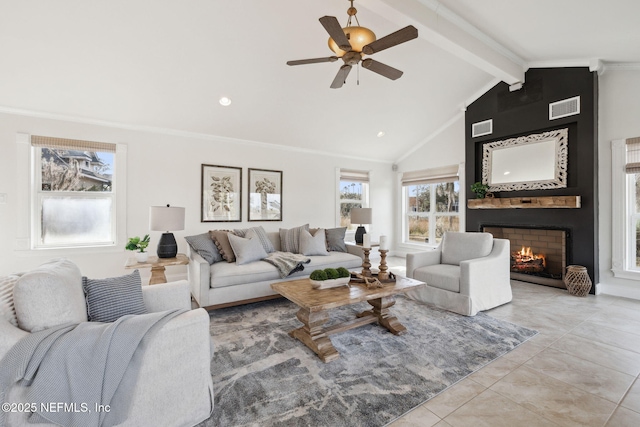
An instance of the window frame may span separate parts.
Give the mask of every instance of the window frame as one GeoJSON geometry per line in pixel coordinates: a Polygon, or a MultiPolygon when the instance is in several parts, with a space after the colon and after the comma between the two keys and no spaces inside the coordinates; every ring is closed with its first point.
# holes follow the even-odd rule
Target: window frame
{"type": "MultiPolygon", "coordinates": [[[[36,169],[36,163],[34,148],[31,144],[31,134],[16,133],[16,150],[17,164],[25,167],[18,167],[17,186],[20,190],[16,201],[19,218],[13,247],[17,252],[34,251],[41,253],[49,253],[53,256],[73,256],[79,253],[87,254],[96,253],[110,253],[123,252],[126,240],[127,160],[127,144],[115,143],[114,164],[114,177],[112,183],[112,190],[114,197],[112,207],[112,232],[113,242],[108,244],[43,246],[36,245],[40,212],[37,208],[36,183],[40,182],[40,171],[36,169]]],[[[95,197],[95,193],[86,197],[95,197]]]]}
{"type": "Polygon", "coordinates": [[[611,270],[616,278],[620,278],[640,281],[640,267],[635,267],[634,257],[636,253],[634,232],[635,228],[633,221],[634,215],[640,218],[640,214],[635,214],[635,175],[627,174],[625,169],[626,163],[626,139],[611,141],[612,157],[612,185],[611,189],[612,201],[612,263],[611,270]]]}
{"type": "MultiPolygon", "coordinates": [[[[342,227],[341,222],[341,208],[343,204],[350,203],[354,203],[361,202],[361,207],[366,208],[371,207],[369,206],[370,194],[370,186],[372,171],[356,171],[352,169],[340,168],[336,168],[336,208],[335,227],[342,227]],[[362,183],[362,197],[360,200],[356,199],[342,199],[341,183],[349,180],[342,180],[343,172],[357,172],[368,177],[366,181],[358,181],[362,183]]],[[[355,233],[356,229],[350,230],[347,228],[345,235],[345,240],[351,241],[355,241],[355,233]]],[[[364,225],[365,229],[369,232],[369,225],[364,225]]]]}
{"type": "MultiPolygon", "coordinates": [[[[408,233],[407,210],[408,202],[405,198],[405,193],[403,181],[404,174],[413,175],[417,174],[419,175],[433,173],[439,175],[440,172],[454,167],[454,165],[449,166],[439,167],[423,170],[421,174],[420,171],[409,172],[405,171],[399,171],[396,173],[397,203],[397,214],[399,219],[396,223],[396,231],[399,241],[397,245],[398,249],[402,252],[407,253],[417,250],[423,250],[426,248],[436,248],[439,244],[423,243],[408,240],[408,233]]],[[[459,184],[459,205],[458,209],[459,227],[460,232],[466,231],[466,208],[466,204],[465,165],[464,161],[457,164],[457,180],[459,184]]]]}
{"type": "Polygon", "coordinates": [[[458,231],[462,229],[460,206],[461,194],[461,188],[459,179],[454,181],[448,180],[437,183],[421,184],[424,185],[429,185],[430,191],[429,197],[430,201],[429,212],[411,212],[409,204],[410,198],[409,189],[415,185],[402,185],[403,209],[402,221],[403,233],[403,244],[416,245],[431,247],[437,247],[440,243],[436,240],[437,222],[437,217],[458,217],[459,225],[458,231]],[[447,182],[458,182],[458,211],[452,212],[437,212],[437,186],[447,182]],[[429,242],[419,242],[410,240],[409,225],[409,216],[425,217],[429,219],[429,242]]]}

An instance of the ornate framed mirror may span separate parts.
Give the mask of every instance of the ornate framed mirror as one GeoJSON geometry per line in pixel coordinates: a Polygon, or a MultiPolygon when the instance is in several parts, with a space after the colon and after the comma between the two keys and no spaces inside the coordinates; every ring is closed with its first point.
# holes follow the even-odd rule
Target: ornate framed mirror
{"type": "Polygon", "coordinates": [[[536,134],[487,143],[483,147],[482,174],[482,182],[489,186],[489,191],[506,191],[567,188],[568,131],[569,129],[565,128],[536,134]]]}

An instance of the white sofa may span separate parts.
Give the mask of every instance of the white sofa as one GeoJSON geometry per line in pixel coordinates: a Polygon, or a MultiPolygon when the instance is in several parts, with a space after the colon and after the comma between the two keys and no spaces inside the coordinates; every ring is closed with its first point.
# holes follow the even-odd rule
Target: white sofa
{"type": "Polygon", "coordinates": [[[406,293],[410,298],[467,316],[474,316],[479,311],[487,310],[512,301],[512,293],[510,283],[510,241],[505,239],[494,239],[490,233],[475,233],[445,232],[441,244],[433,251],[406,254],[406,273],[409,277],[425,282],[426,286],[420,287],[406,293]]]}
{"type": "MultiPolygon", "coordinates": [[[[188,281],[183,281],[143,287],[144,304],[148,312],[156,312],[179,308],[190,310],[173,318],[159,328],[147,343],[140,365],[140,371],[132,395],[126,397],[131,403],[128,419],[121,426],[193,426],[208,418],[212,410],[213,391],[210,367],[212,351],[208,312],[201,309],[192,310],[188,281]]],[[[30,333],[13,325],[22,323],[18,305],[14,314],[12,295],[15,280],[28,280],[28,275],[22,275],[19,279],[15,276],[0,277],[0,305],[2,309],[0,316],[0,360],[22,338],[30,333]]],[[[87,319],[86,308],[84,313],[78,311],[77,301],[83,302],[84,295],[74,295],[71,302],[67,294],[62,298],[56,298],[59,292],[49,296],[46,290],[41,298],[52,297],[48,305],[46,300],[40,301],[45,309],[38,307],[38,311],[54,311],[51,307],[62,301],[65,316],[87,319]]],[[[5,397],[5,402],[29,402],[26,386],[13,385],[5,397]]],[[[5,421],[7,426],[32,426],[27,421],[27,413],[9,412],[5,421]]],[[[70,293],[83,292],[81,283],[72,283],[70,293]]],[[[53,263],[53,268],[60,264],[53,263]]],[[[32,316],[25,321],[33,320],[32,316]]]]}
{"type": "MultiPolygon", "coordinates": [[[[351,270],[360,268],[362,264],[362,248],[352,245],[346,245],[347,252],[330,251],[328,256],[309,256],[312,262],[304,265],[304,270],[295,273],[285,278],[281,278],[276,267],[264,261],[257,261],[242,265],[220,261],[211,265],[189,246],[189,253],[188,278],[190,283],[192,297],[199,306],[209,309],[219,308],[253,302],[279,296],[270,287],[271,283],[298,279],[306,277],[314,270],[319,269],[343,267],[351,270]]],[[[267,236],[277,252],[281,248],[279,232],[267,232],[267,236]]]]}

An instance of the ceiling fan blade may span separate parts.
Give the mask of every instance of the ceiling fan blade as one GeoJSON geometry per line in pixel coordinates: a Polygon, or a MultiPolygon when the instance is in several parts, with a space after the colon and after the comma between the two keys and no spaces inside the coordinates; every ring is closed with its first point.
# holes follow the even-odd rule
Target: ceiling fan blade
{"type": "Polygon", "coordinates": [[[339,70],[330,87],[335,89],[336,88],[341,88],[345,82],[346,79],[348,75],[351,70],[352,66],[346,64],[342,66],[341,65],[340,70],[339,70]]]}
{"type": "Polygon", "coordinates": [[[382,63],[369,58],[362,61],[362,66],[367,69],[390,79],[395,80],[399,78],[403,75],[403,72],[399,70],[382,63]]]}
{"type": "Polygon", "coordinates": [[[339,58],[335,56],[330,57],[316,58],[300,60],[296,60],[288,61],[287,64],[291,66],[309,64],[328,62],[334,62],[338,60],[339,58]]]}
{"type": "Polygon", "coordinates": [[[330,36],[339,47],[343,50],[347,52],[352,49],[348,39],[338,21],[336,17],[330,16],[325,16],[319,19],[319,20],[323,26],[330,36]]]}
{"type": "Polygon", "coordinates": [[[418,37],[418,29],[410,25],[375,41],[363,47],[362,52],[365,54],[370,55],[405,42],[409,41],[418,37]]]}

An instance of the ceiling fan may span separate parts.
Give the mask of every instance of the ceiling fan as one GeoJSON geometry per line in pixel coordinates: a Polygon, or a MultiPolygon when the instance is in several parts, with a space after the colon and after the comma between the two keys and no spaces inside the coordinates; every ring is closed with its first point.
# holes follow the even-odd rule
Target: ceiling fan
{"type": "Polygon", "coordinates": [[[327,62],[334,62],[340,59],[344,61],[330,87],[335,89],[342,87],[352,67],[362,62],[364,68],[379,74],[392,80],[396,80],[402,76],[403,72],[387,65],[370,58],[364,58],[364,55],[370,55],[411,40],[418,37],[418,31],[412,24],[377,40],[375,34],[367,28],[360,25],[356,15],[358,10],[353,6],[353,0],[349,0],[352,6],[346,11],[349,16],[346,27],[342,28],[335,16],[325,16],[318,19],[330,36],[328,43],[331,50],[335,52],[335,56],[290,61],[286,64],[291,66],[327,62]],[[356,20],[357,26],[351,26],[352,17],[356,20]]]}

